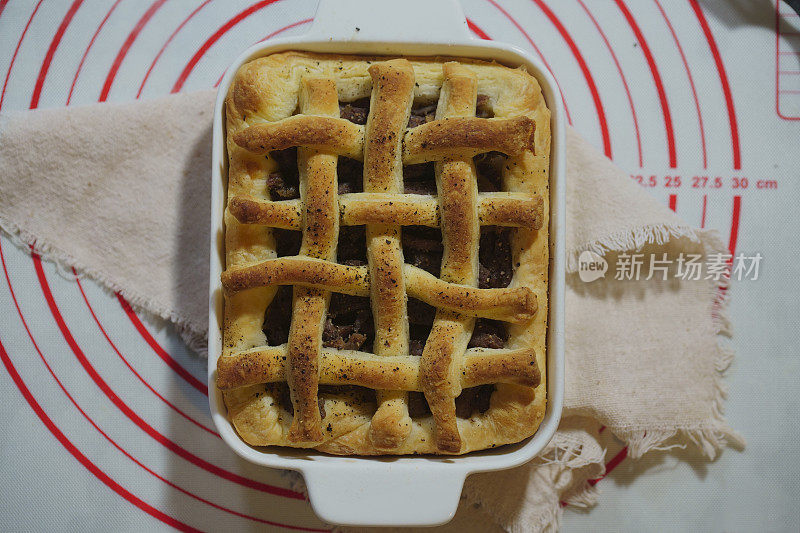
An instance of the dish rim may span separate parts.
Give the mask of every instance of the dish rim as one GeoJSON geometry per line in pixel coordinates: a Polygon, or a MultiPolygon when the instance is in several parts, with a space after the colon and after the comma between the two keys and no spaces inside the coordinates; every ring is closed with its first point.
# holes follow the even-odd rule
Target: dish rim
{"type": "MultiPolygon", "coordinates": [[[[209,400],[212,417],[222,439],[240,457],[259,465],[298,471],[305,476],[312,506],[319,516],[336,523],[354,525],[429,525],[446,522],[454,514],[465,476],[473,473],[506,469],[528,462],[545,447],[557,429],[563,404],[564,380],[564,305],[565,283],[565,128],[563,104],[556,84],[546,67],[528,53],[510,44],[473,39],[466,29],[466,23],[455,0],[441,2],[452,12],[455,24],[438,26],[436,34],[426,34],[427,41],[420,41],[420,35],[405,33],[395,36],[378,31],[351,30],[355,23],[338,20],[328,1],[322,1],[312,29],[306,34],[256,44],[243,51],[229,67],[219,86],[214,113],[212,157],[211,243],[210,258],[208,374],[209,400]],[[388,457],[334,456],[307,450],[275,447],[253,448],[241,439],[229,421],[220,391],[216,388],[216,363],[221,354],[222,296],[219,278],[224,264],[224,228],[223,219],[227,163],[225,140],[225,98],[240,66],[251,59],[290,50],[326,53],[408,56],[445,56],[491,60],[513,67],[524,66],[539,82],[551,114],[550,205],[550,255],[546,389],[547,402],[545,415],[534,435],[519,443],[459,456],[410,456],[388,457]],[[419,496],[419,479],[424,478],[440,488],[447,485],[447,495],[438,494],[439,500],[448,500],[435,508],[452,507],[448,514],[433,511],[379,520],[377,511],[366,512],[368,519],[351,516],[352,510],[330,502],[342,499],[341,494],[354,491],[366,497],[363,485],[382,479],[395,483],[408,479],[415,501],[419,496]],[[342,472],[353,474],[352,479],[342,479],[342,472]],[[340,494],[340,498],[329,497],[333,490],[340,494]],[[336,483],[327,482],[329,476],[336,477],[336,483]]],[[[363,0],[345,0],[356,5],[363,0]]],[[[335,0],[343,12],[342,0],[335,0]]]]}

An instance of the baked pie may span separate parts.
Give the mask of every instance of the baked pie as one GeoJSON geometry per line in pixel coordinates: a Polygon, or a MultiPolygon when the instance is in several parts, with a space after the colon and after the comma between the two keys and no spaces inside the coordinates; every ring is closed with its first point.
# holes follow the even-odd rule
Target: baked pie
{"type": "Polygon", "coordinates": [[[285,52],[253,60],[240,67],[226,99],[228,172],[225,246],[223,352],[217,363],[217,385],[223,392],[230,419],[243,440],[254,446],[275,445],[308,448],[339,455],[406,454],[459,454],[520,441],[536,432],[545,412],[545,343],[547,330],[550,116],[536,79],[523,70],[472,59],[396,58],[285,52]]]}

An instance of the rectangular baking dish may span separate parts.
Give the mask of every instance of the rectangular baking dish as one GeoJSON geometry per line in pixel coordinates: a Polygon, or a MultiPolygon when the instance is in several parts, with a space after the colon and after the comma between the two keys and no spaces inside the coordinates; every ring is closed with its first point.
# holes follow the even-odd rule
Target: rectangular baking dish
{"type": "Polygon", "coordinates": [[[564,378],[565,206],[565,126],[562,102],[551,74],[534,58],[516,46],[472,38],[457,0],[405,0],[401,2],[375,2],[371,0],[322,0],[310,31],[304,35],[257,44],[243,52],[229,67],[221,83],[216,102],[213,130],[209,322],[209,394],[212,417],[224,441],[241,457],[260,465],[297,471],[304,476],[313,509],[320,518],[334,524],[372,526],[417,526],[443,524],[451,519],[455,513],[466,476],[472,473],[506,469],[528,462],[548,444],[558,425],[562,410],[564,378]],[[306,450],[251,447],[241,440],[228,420],[223,399],[216,386],[216,366],[222,350],[221,337],[223,302],[220,275],[224,267],[224,213],[226,193],[225,96],[239,67],[251,59],[286,50],[298,50],[323,53],[433,56],[438,55],[494,60],[512,67],[523,66],[538,79],[551,114],[550,225],[550,263],[546,387],[548,399],[545,417],[535,435],[517,444],[456,457],[339,457],[306,450]]]}

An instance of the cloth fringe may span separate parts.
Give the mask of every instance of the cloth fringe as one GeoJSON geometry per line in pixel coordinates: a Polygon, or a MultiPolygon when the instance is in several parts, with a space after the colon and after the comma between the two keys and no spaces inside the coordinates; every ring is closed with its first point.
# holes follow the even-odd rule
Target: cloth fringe
{"type": "Polygon", "coordinates": [[[577,272],[579,263],[579,257],[582,252],[587,250],[603,256],[610,252],[637,251],[649,244],[664,245],[672,239],[685,238],[693,242],[700,242],[700,237],[695,229],[687,225],[671,225],[657,224],[655,225],[647,225],[609,235],[603,239],[581,245],[567,252],[567,273],[577,272]]]}
{"type": "Polygon", "coordinates": [[[587,481],[601,476],[604,472],[605,451],[596,440],[585,428],[586,419],[574,417],[562,421],[562,425],[546,448],[525,468],[529,478],[520,484],[519,471],[511,475],[509,483],[502,473],[488,474],[475,474],[494,477],[476,480],[473,485],[468,477],[462,498],[468,504],[486,514],[500,527],[513,533],[527,533],[531,531],[553,531],[557,529],[565,506],[590,507],[597,502],[598,491],[587,481]],[[502,495],[512,490],[531,501],[523,503],[515,510],[503,508],[504,502],[497,505],[497,501],[484,502],[485,492],[492,490],[502,495]]]}
{"type": "MultiPolygon", "coordinates": [[[[545,513],[537,514],[535,520],[522,520],[506,523],[490,509],[483,507],[478,494],[473,494],[466,489],[462,495],[462,505],[468,505],[490,515],[502,527],[512,533],[529,533],[533,531],[557,531],[565,504],[576,507],[587,508],[596,504],[599,491],[587,481],[602,476],[605,471],[604,463],[605,452],[586,432],[570,430],[557,434],[544,451],[534,460],[534,464],[543,468],[549,468],[552,473],[550,486],[554,488],[548,497],[551,501],[545,513]]],[[[308,492],[302,476],[295,471],[284,471],[283,476],[291,489],[307,496],[308,492]]],[[[351,528],[335,525],[332,531],[339,533],[350,532],[351,528]]],[[[390,528],[394,531],[405,530],[409,528],[390,528]]]]}
{"type": "MultiPolygon", "coordinates": [[[[725,276],[718,280],[709,280],[707,296],[712,314],[712,326],[718,339],[715,357],[716,376],[712,406],[713,417],[709,424],[695,428],[666,428],[662,430],[620,428],[608,427],[612,433],[625,442],[628,447],[628,455],[635,459],[650,451],[660,450],[662,451],[681,446],[675,443],[682,440],[692,442],[702,454],[711,460],[715,459],[722,449],[728,445],[741,450],[745,445],[745,440],[741,435],[730,428],[723,416],[723,407],[727,394],[727,385],[724,381],[725,373],[734,359],[734,351],[725,344],[725,337],[731,336],[731,324],[728,312],[730,278],[725,276]]],[[[716,230],[695,230],[685,231],[680,227],[672,227],[657,231],[647,233],[654,236],[669,234],[675,237],[689,238],[702,244],[706,256],[718,253],[729,253],[727,248],[716,230]]],[[[592,245],[612,251],[621,251],[608,244],[615,241],[604,241],[592,245]]],[[[642,241],[640,236],[632,236],[639,247],[652,242],[659,243],[659,241],[642,241]]]]}
{"type": "Polygon", "coordinates": [[[194,329],[187,320],[144,296],[125,289],[104,273],[82,264],[61,249],[47,242],[40,240],[34,235],[4,217],[0,216],[0,230],[7,235],[13,244],[27,254],[34,254],[56,265],[59,275],[70,281],[87,276],[97,282],[110,294],[119,294],[129,303],[134,310],[153,314],[174,324],[176,331],[187,346],[200,356],[207,357],[207,331],[194,329]]]}

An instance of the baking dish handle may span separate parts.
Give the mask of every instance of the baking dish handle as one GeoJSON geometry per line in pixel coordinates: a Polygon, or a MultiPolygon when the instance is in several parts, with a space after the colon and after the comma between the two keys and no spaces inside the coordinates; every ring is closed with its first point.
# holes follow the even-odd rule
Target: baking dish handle
{"type": "Polygon", "coordinates": [[[342,464],[330,465],[317,463],[303,471],[312,507],[321,519],[334,524],[356,526],[427,526],[445,523],[453,517],[457,508],[466,474],[464,470],[452,464],[429,462],[419,457],[424,464],[409,469],[407,464],[398,469],[392,460],[353,460],[352,468],[342,468],[342,464]]]}
{"type": "Polygon", "coordinates": [[[434,35],[438,40],[456,43],[468,42],[473,40],[458,0],[409,0],[381,2],[377,9],[375,0],[321,0],[311,28],[304,37],[309,39],[348,41],[401,42],[413,43],[429,42],[434,35]]]}

